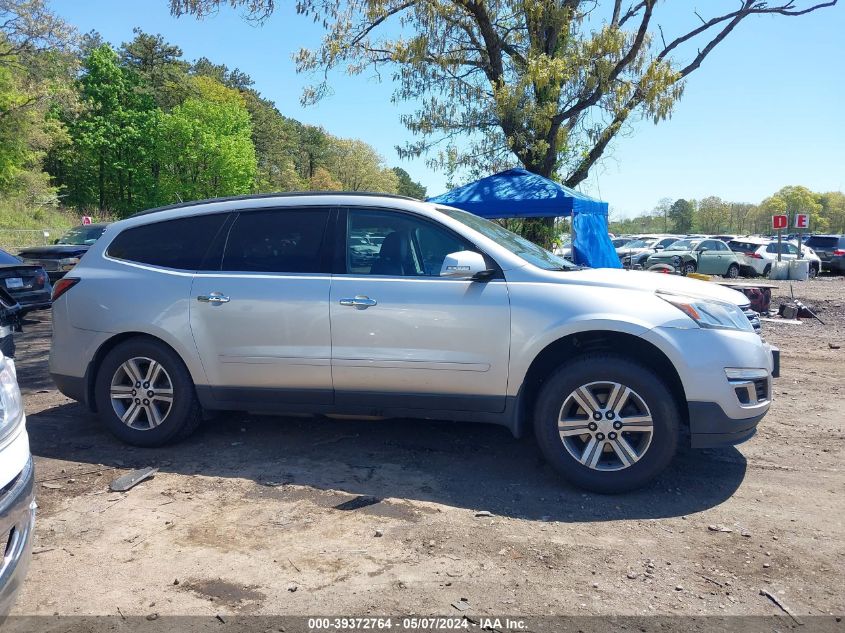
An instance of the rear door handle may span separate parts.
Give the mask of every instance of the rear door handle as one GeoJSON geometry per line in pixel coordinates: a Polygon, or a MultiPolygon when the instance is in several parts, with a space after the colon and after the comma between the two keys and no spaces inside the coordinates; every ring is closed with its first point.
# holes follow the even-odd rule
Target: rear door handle
{"type": "Polygon", "coordinates": [[[208,295],[201,295],[197,296],[197,300],[200,302],[215,304],[221,304],[230,302],[230,297],[226,296],[221,293],[217,292],[213,292],[208,295]]]}
{"type": "Polygon", "coordinates": [[[362,295],[358,295],[353,298],[343,298],[338,301],[343,306],[354,307],[361,310],[377,305],[377,301],[366,296],[362,295]]]}

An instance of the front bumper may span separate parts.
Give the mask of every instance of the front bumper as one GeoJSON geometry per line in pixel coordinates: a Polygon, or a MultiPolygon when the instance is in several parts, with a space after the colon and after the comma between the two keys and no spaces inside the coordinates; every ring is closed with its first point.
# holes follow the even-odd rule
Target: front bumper
{"type": "Polygon", "coordinates": [[[741,443],[751,438],[755,434],[759,421],[765,416],[766,412],[747,418],[739,419],[730,418],[718,404],[713,402],[689,402],[688,407],[692,448],[715,448],[731,446],[741,443]]]}
{"type": "Polygon", "coordinates": [[[31,556],[35,517],[34,486],[34,467],[30,457],[21,473],[0,491],[0,553],[4,554],[0,562],[0,623],[8,614],[16,596],[22,585],[30,562],[31,556]]]}

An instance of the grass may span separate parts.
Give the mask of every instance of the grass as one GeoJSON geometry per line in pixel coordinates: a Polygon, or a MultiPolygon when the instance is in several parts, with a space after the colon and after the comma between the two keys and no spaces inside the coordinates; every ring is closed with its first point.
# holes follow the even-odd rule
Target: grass
{"type": "MultiPolygon", "coordinates": [[[[51,242],[62,235],[66,230],[81,223],[81,215],[77,210],[47,206],[31,206],[16,198],[0,198],[0,247],[8,251],[15,251],[26,246],[43,245],[51,242]],[[44,236],[43,231],[49,232],[49,236],[44,236]]],[[[95,222],[99,221],[99,217],[93,217],[95,222]]]]}

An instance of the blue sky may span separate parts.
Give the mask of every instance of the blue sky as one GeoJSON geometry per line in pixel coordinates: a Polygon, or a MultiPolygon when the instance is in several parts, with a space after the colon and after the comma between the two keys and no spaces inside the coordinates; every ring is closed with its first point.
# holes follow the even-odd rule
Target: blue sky
{"type": "MultiPolygon", "coordinates": [[[[801,184],[818,191],[845,190],[845,40],[845,5],[797,18],[763,16],[748,19],[706,59],[704,65],[692,75],[671,119],[656,126],[645,120],[634,125],[628,136],[619,139],[580,189],[610,202],[616,216],[627,216],[653,208],[660,198],[719,196],[730,201],[757,202],[786,184],[801,184]]],[[[401,165],[433,195],[444,192],[446,175],[430,170],[423,161],[400,161],[394,148],[412,137],[399,121],[400,113],[410,111],[411,104],[393,104],[389,76],[381,83],[365,76],[351,78],[339,73],[332,76],[334,94],[316,106],[300,107],[299,96],[310,78],[296,74],[291,57],[299,48],[317,45],[322,31],[307,18],[295,15],[292,2],[279,1],[277,12],[260,27],[242,19],[238,12],[227,8],[201,22],[191,17],[171,18],[167,0],[52,0],[53,9],[82,32],[97,30],[114,45],[132,39],[132,27],[159,34],[182,48],[188,61],[202,56],[248,73],[263,96],[275,101],[282,114],[319,126],[338,136],[361,138],[376,147],[390,165],[401,165]]],[[[660,19],[668,36],[696,23],[692,3],[659,3],[660,19]]],[[[715,15],[718,8],[735,9],[736,2],[709,0],[699,4],[715,15]]]]}

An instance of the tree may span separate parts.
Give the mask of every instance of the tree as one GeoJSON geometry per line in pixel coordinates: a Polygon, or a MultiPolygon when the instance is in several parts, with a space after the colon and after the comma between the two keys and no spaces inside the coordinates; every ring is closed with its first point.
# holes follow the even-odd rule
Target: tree
{"type": "Polygon", "coordinates": [[[255,147],[258,174],[257,191],[286,191],[303,189],[304,181],[298,173],[295,161],[298,151],[296,130],[289,120],[282,116],[271,101],[262,98],[252,89],[242,93],[246,107],[249,112],[252,124],[252,140],[255,147]]]}
{"type": "Polygon", "coordinates": [[[845,194],[839,191],[820,194],[818,200],[822,207],[820,214],[826,225],[828,231],[839,233],[845,233],[845,194]]]}
{"type": "Polygon", "coordinates": [[[654,210],[655,215],[662,218],[662,225],[660,230],[666,234],[668,231],[669,215],[672,204],[672,200],[669,198],[661,198],[654,210]]]}
{"type": "Polygon", "coordinates": [[[393,170],[398,180],[397,193],[406,196],[422,200],[426,200],[427,192],[426,188],[418,182],[413,181],[408,173],[403,169],[399,167],[394,167],[393,170]]]}
{"type": "Polygon", "coordinates": [[[827,220],[822,214],[822,205],[818,199],[818,195],[803,186],[786,186],[773,195],[762,202],[761,206],[772,214],[776,213],[793,215],[799,213],[805,213],[810,215],[810,225],[812,231],[827,231],[827,220]]]}
{"type": "Polygon", "coordinates": [[[698,211],[695,218],[696,222],[695,227],[699,231],[706,234],[713,234],[721,232],[728,224],[729,220],[729,205],[720,198],[715,196],[709,196],[698,202],[698,211]]]}
{"type": "Polygon", "coordinates": [[[398,178],[393,171],[384,167],[382,157],[369,145],[362,141],[354,139],[332,139],[329,163],[329,170],[334,178],[339,182],[344,190],[351,191],[368,191],[390,193],[395,193],[398,188],[398,178]]]}
{"type": "Polygon", "coordinates": [[[694,213],[693,205],[688,201],[684,199],[678,199],[672,205],[669,211],[669,216],[672,223],[672,231],[677,234],[686,235],[692,230],[694,213]]]}
{"type": "Polygon", "coordinates": [[[180,103],[188,96],[190,85],[187,81],[188,63],[181,59],[183,54],[180,47],[170,44],[159,34],[151,35],[136,27],[132,30],[135,35],[133,40],[122,45],[119,52],[121,65],[135,70],[145,79],[144,87],[150,91],[159,106],[167,110],[180,103]]]}
{"type": "Polygon", "coordinates": [[[91,50],[83,62],[83,73],[79,82],[81,113],[71,112],[67,122],[69,133],[68,143],[58,149],[51,162],[54,175],[61,174],[69,203],[81,208],[96,205],[99,210],[130,211],[147,204],[153,194],[150,163],[153,157],[155,132],[158,122],[158,111],[150,95],[140,88],[142,80],[136,71],[120,66],[117,54],[109,45],[105,44],[91,50]]]}
{"type": "Polygon", "coordinates": [[[160,166],[159,201],[165,203],[247,193],[253,190],[257,171],[255,149],[252,143],[250,117],[240,93],[206,77],[194,77],[193,88],[199,96],[192,96],[163,115],[157,142],[157,161],[160,166]]]}
{"type": "MultiPolygon", "coordinates": [[[[570,0],[298,0],[297,11],[324,25],[327,32],[319,49],[299,51],[296,65],[301,72],[319,71],[327,79],[329,70],[341,68],[352,74],[391,70],[398,82],[395,98],[420,104],[417,111],[402,118],[406,125],[420,139],[401,148],[402,156],[419,156],[437,151],[431,162],[450,170],[463,168],[472,174],[516,161],[530,171],[576,186],[582,182],[626,124],[644,118],[658,122],[667,118],[683,91],[685,80],[702,65],[707,56],[747,18],[761,15],[797,16],[836,4],[836,0],[820,2],[741,0],[733,10],[707,18],[690,9],[690,20],[699,19],[688,30],[668,35],[659,25],[658,0],[615,1],[570,0]]],[[[225,4],[245,7],[253,17],[264,18],[274,10],[275,0],[170,0],[172,14],[206,16],[225,4]]],[[[304,93],[304,102],[314,102],[330,92],[326,79],[304,93]]]]}

